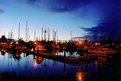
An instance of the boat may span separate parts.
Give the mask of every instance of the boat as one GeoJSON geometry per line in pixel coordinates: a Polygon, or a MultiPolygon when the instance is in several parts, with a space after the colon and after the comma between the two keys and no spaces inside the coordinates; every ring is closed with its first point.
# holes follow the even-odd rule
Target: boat
{"type": "Polygon", "coordinates": [[[103,45],[97,48],[93,49],[88,49],[88,53],[99,54],[116,54],[118,52],[116,50],[112,49],[111,49],[109,44],[104,44],[106,45],[103,45]]]}
{"type": "Polygon", "coordinates": [[[46,50],[46,49],[42,43],[43,42],[37,41],[34,42],[34,47],[33,51],[36,53],[45,52],[46,50]]]}

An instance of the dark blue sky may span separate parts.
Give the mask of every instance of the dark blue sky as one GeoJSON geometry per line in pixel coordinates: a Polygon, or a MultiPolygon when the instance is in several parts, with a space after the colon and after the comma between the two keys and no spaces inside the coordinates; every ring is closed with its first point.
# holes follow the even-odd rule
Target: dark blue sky
{"type": "Polygon", "coordinates": [[[21,36],[24,40],[25,34],[25,22],[27,19],[29,23],[30,33],[30,39],[33,39],[33,33],[36,29],[37,34],[41,36],[41,27],[49,27],[51,31],[50,34],[52,35],[53,28],[54,30],[58,29],[59,33],[59,39],[63,40],[67,40],[70,39],[70,33],[72,30],[74,38],[75,37],[78,36],[84,36],[86,31],[93,34],[98,32],[102,34],[108,34],[105,32],[111,32],[115,33],[118,32],[119,34],[120,24],[120,0],[0,0],[0,35],[1,35],[5,32],[6,37],[9,31],[10,32],[12,28],[14,35],[14,37],[17,37],[18,27],[18,23],[21,22],[21,36]],[[79,27],[83,27],[82,29],[79,27]]]}
{"type": "Polygon", "coordinates": [[[105,7],[104,12],[105,13],[101,20],[98,22],[97,26],[92,27],[90,28],[86,28],[82,27],[83,30],[84,28],[84,30],[89,32],[87,33],[91,33],[89,34],[90,36],[93,35],[104,36],[113,38],[117,37],[116,38],[120,36],[121,32],[120,34],[121,30],[121,14],[120,16],[121,12],[120,13],[121,9],[120,2],[119,0],[110,0],[111,3],[109,3],[111,4],[107,3],[111,6],[105,7]]]}

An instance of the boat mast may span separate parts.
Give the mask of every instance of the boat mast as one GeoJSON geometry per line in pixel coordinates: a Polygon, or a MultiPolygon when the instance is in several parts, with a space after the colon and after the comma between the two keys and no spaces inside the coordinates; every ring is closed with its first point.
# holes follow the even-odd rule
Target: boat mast
{"type": "Polygon", "coordinates": [[[71,42],[72,40],[72,30],[71,32],[71,42]]]}
{"type": "Polygon", "coordinates": [[[42,32],[41,37],[42,42],[43,40],[43,28],[42,26],[42,30],[41,34],[42,32]]]}
{"type": "Polygon", "coordinates": [[[36,41],[36,31],[34,31],[34,41],[36,41]]]}
{"type": "Polygon", "coordinates": [[[12,39],[13,35],[12,29],[11,28],[10,39],[12,39]]]}
{"type": "Polygon", "coordinates": [[[57,41],[58,43],[58,30],[56,30],[56,35],[57,41]]]}
{"type": "Polygon", "coordinates": [[[47,32],[45,27],[44,32],[44,41],[46,41],[46,32],[47,32]]]}
{"type": "Polygon", "coordinates": [[[28,21],[26,21],[26,38],[25,36],[26,43],[28,40],[28,34],[27,29],[28,31],[28,21]]]}
{"type": "Polygon", "coordinates": [[[50,31],[48,26],[48,41],[50,41],[50,31]]]}
{"type": "Polygon", "coordinates": [[[19,21],[19,25],[18,34],[18,39],[20,39],[20,23],[19,21]]]}

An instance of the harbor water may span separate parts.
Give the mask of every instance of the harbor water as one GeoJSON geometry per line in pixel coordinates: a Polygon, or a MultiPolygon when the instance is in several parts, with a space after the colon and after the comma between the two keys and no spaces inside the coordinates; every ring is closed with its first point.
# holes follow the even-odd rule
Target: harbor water
{"type": "MultiPolygon", "coordinates": [[[[0,81],[119,81],[120,71],[119,59],[117,57],[109,59],[105,58],[106,57],[98,58],[98,60],[95,60],[87,62],[83,62],[83,61],[79,64],[74,64],[63,62],[57,61],[52,59],[44,58],[46,57],[37,56],[32,54],[28,54],[24,53],[18,54],[5,53],[5,54],[0,53],[0,81]],[[114,60],[116,61],[113,61],[114,60]]],[[[79,56],[78,54],[74,53],[73,53],[69,56],[79,56]]],[[[62,55],[64,54],[63,52],[59,52],[58,55],[62,55]]],[[[69,53],[65,53],[67,54],[68,57],[69,55],[69,53]]]]}

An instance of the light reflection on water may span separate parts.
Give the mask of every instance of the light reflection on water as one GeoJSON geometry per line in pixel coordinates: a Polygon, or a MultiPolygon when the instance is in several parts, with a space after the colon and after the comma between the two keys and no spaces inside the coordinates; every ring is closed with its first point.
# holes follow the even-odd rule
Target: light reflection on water
{"type": "MultiPolygon", "coordinates": [[[[54,79],[59,78],[63,81],[97,81],[97,64],[99,63],[95,62],[87,63],[80,65],[73,65],[60,62],[38,56],[30,54],[31,55],[27,55],[24,53],[14,55],[9,53],[5,53],[5,55],[2,55],[0,52],[0,73],[8,73],[13,74],[13,73],[17,75],[18,76],[23,76],[27,77],[25,76],[36,77],[41,77],[46,78],[51,77],[50,81],[58,81],[54,79]]],[[[62,54],[61,52],[60,55],[62,54]]]]}
{"type": "Polygon", "coordinates": [[[79,81],[84,81],[84,76],[83,72],[80,71],[76,73],[76,80],[79,81]]]}

